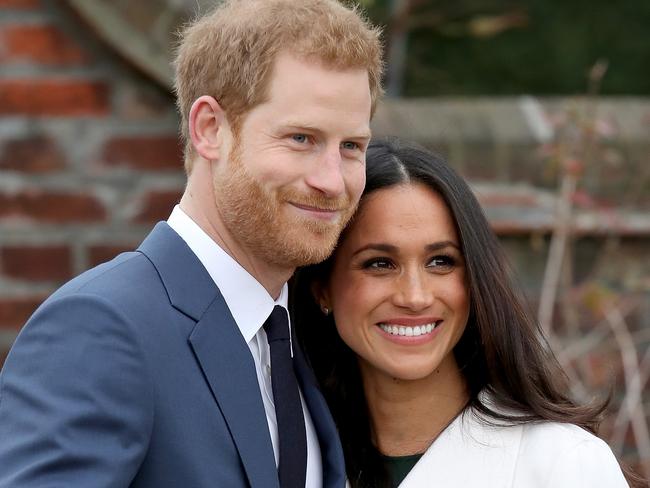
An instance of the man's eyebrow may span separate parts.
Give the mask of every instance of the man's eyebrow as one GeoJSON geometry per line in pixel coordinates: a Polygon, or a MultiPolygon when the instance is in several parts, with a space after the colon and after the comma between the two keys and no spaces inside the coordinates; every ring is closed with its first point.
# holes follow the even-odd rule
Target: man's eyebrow
{"type": "MultiPolygon", "coordinates": [[[[314,132],[319,134],[324,132],[321,128],[308,124],[303,124],[299,122],[295,121],[291,121],[284,123],[280,124],[279,127],[290,130],[303,131],[314,132]]],[[[362,139],[367,140],[371,139],[372,135],[370,130],[364,130],[359,133],[345,137],[345,139],[362,139]]]]}
{"type": "Polygon", "coordinates": [[[372,135],[371,131],[367,131],[351,137],[361,139],[367,140],[370,140],[372,136],[372,135]]]}

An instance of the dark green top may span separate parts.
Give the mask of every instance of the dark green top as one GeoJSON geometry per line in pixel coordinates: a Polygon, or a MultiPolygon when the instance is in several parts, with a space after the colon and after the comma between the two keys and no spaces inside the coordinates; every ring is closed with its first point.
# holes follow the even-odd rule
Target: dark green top
{"type": "Polygon", "coordinates": [[[384,466],[389,474],[391,479],[391,484],[392,488],[397,488],[418,461],[422,457],[423,453],[416,454],[403,456],[382,456],[384,466]]]}

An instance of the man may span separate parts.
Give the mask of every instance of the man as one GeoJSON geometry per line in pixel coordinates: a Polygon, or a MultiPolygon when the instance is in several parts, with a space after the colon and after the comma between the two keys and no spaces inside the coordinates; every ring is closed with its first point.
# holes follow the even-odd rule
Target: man
{"type": "Polygon", "coordinates": [[[365,149],[369,138],[369,120],[378,95],[381,65],[378,35],[356,13],[331,0],[231,0],[185,29],[176,60],[176,89],[186,145],[187,189],[167,223],[159,223],[136,252],[124,254],[70,281],[45,302],[24,327],[6,361],[0,380],[0,487],[277,487],[281,486],[342,487],[345,479],[341,448],[333,422],[296,345],[291,346],[286,311],[286,282],[296,266],[320,261],[329,254],[356,205],[364,184],[365,149]]]}

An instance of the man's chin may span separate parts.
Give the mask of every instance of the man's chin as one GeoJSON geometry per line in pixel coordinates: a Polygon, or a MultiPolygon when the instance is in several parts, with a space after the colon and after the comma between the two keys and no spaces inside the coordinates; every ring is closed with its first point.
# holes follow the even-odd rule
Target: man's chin
{"type": "MultiPolygon", "coordinates": [[[[303,266],[320,263],[329,257],[332,253],[338,240],[332,238],[332,231],[325,234],[315,234],[310,232],[303,228],[304,233],[302,237],[295,240],[291,239],[287,239],[284,244],[284,249],[278,255],[283,255],[285,262],[291,263],[293,267],[303,266]],[[311,238],[306,238],[305,234],[311,235],[311,238]]],[[[336,237],[338,237],[338,233],[335,233],[336,237]]]]}

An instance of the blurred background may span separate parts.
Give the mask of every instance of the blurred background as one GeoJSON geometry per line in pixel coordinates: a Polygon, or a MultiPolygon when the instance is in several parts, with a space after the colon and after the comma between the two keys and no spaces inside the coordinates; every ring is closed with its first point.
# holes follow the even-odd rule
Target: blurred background
{"type": "MultiPolygon", "coordinates": [[[[372,122],[375,135],[397,135],[421,143],[443,154],[471,183],[512,262],[513,272],[572,382],[575,396],[586,401],[612,393],[612,402],[602,432],[618,456],[650,478],[650,166],[650,1],[644,0],[359,0],[373,21],[384,26],[387,58],[386,97],[372,122]]],[[[216,0],[0,0],[0,365],[26,318],[49,293],[73,276],[136,245],[158,220],[166,219],[183,190],[184,179],[169,65],[177,28],[190,17],[213,6],[216,0]]]]}

